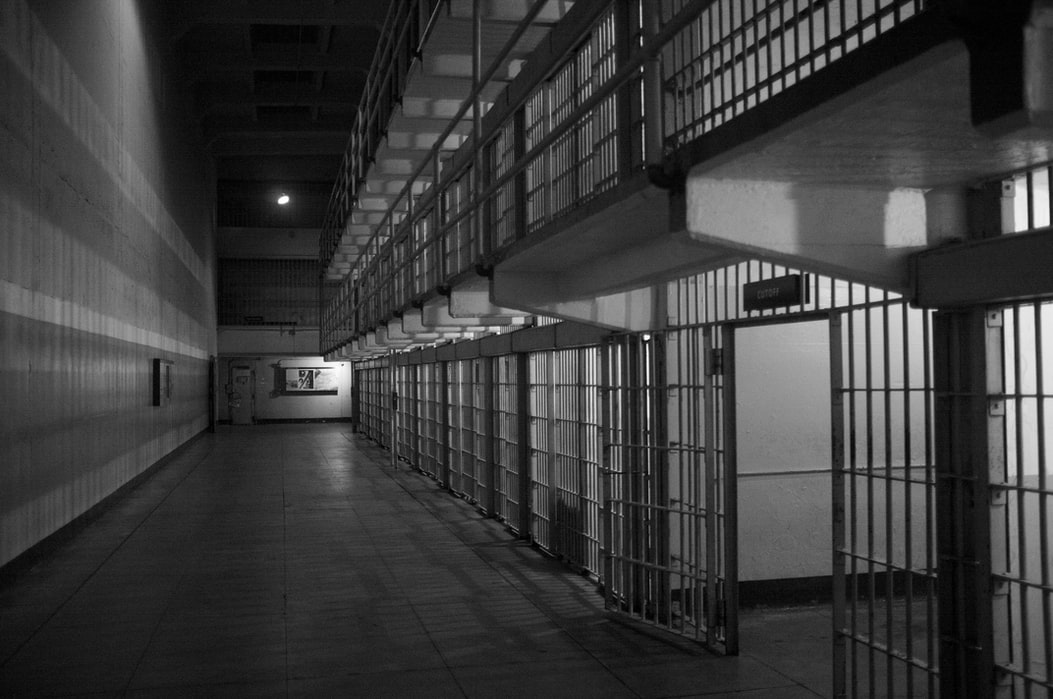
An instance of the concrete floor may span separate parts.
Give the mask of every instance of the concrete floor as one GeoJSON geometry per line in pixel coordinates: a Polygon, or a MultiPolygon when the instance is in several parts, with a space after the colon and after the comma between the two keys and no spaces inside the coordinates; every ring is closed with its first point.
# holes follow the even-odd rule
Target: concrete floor
{"type": "Polygon", "coordinates": [[[499,525],[413,471],[391,471],[387,453],[350,433],[346,424],[228,427],[196,441],[32,566],[9,567],[0,578],[0,695],[232,696],[621,697],[712,697],[808,699],[829,694],[829,619],[819,610],[743,615],[743,655],[720,659],[685,639],[636,624],[604,609],[593,585],[514,539],[499,525]]]}

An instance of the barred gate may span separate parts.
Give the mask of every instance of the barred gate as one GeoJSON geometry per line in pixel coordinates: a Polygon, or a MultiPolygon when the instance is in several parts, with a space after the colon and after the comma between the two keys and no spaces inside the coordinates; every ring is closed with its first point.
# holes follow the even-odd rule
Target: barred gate
{"type": "Polygon", "coordinates": [[[1053,695],[1053,463],[1047,454],[1053,439],[1053,301],[1012,304],[991,311],[1000,321],[998,349],[1002,371],[998,378],[1005,409],[993,409],[992,418],[1002,424],[997,447],[1002,455],[1002,468],[992,469],[990,487],[991,514],[993,613],[996,682],[1004,696],[1014,699],[1033,699],[1053,695]]]}
{"type": "Polygon", "coordinates": [[[637,619],[695,638],[718,652],[736,653],[735,623],[729,626],[727,599],[734,594],[734,528],[729,529],[722,442],[716,435],[722,400],[722,385],[713,362],[713,329],[698,326],[656,335],[628,335],[611,339],[603,353],[604,485],[606,564],[604,579],[607,604],[637,619]]]}
{"type": "Polygon", "coordinates": [[[933,392],[931,312],[910,308],[903,299],[877,290],[852,287],[847,302],[850,309],[832,314],[830,325],[833,441],[834,643],[834,696],[871,697],[936,697],[938,693],[938,633],[936,519],[936,481],[933,438],[933,392]]]}
{"type": "Polygon", "coordinates": [[[494,358],[493,381],[495,478],[493,483],[494,495],[494,514],[501,519],[516,533],[522,533],[525,529],[521,499],[522,478],[526,477],[521,460],[521,441],[526,437],[520,433],[520,367],[523,360],[521,355],[512,354],[494,358]]]}
{"type": "Polygon", "coordinates": [[[553,438],[552,449],[554,510],[553,515],[553,551],[565,560],[580,569],[598,573],[600,569],[600,519],[599,455],[600,445],[599,381],[599,353],[597,347],[556,351],[553,356],[552,392],[553,396],[553,438]]]}

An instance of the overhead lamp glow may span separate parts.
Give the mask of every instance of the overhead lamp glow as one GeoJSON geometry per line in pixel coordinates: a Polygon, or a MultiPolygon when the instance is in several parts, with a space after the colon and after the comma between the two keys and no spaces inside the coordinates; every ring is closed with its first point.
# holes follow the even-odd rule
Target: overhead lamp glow
{"type": "Polygon", "coordinates": [[[285,193],[281,193],[276,200],[278,205],[282,206],[287,205],[290,201],[289,195],[285,193]]]}

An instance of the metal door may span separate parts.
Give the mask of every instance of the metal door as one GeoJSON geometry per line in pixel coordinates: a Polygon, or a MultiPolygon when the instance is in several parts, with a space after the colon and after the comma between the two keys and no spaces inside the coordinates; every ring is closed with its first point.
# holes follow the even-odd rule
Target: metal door
{"type": "Polygon", "coordinates": [[[735,567],[734,483],[726,469],[724,425],[724,387],[719,350],[722,340],[714,325],[675,329],[665,333],[628,335],[608,340],[602,355],[603,450],[602,455],[605,561],[603,576],[608,606],[644,622],[699,640],[714,651],[735,655],[738,644],[735,567]]]}
{"type": "Polygon", "coordinates": [[[830,326],[831,345],[833,520],[833,693],[835,697],[936,697],[938,692],[937,631],[936,479],[933,452],[933,406],[930,314],[884,292],[874,292],[854,308],[832,314],[830,326]]]}
{"type": "Polygon", "coordinates": [[[248,365],[231,365],[230,370],[231,381],[228,393],[228,405],[232,424],[241,425],[250,425],[254,423],[254,408],[255,374],[254,369],[248,365]]]}

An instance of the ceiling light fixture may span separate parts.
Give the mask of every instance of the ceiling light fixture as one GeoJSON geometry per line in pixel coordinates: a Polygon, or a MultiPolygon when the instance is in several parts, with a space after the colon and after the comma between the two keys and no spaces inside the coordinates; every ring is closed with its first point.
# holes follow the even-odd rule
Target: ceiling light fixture
{"type": "Polygon", "coordinates": [[[290,201],[289,195],[285,193],[281,193],[277,199],[277,204],[282,206],[287,205],[290,201]]]}

